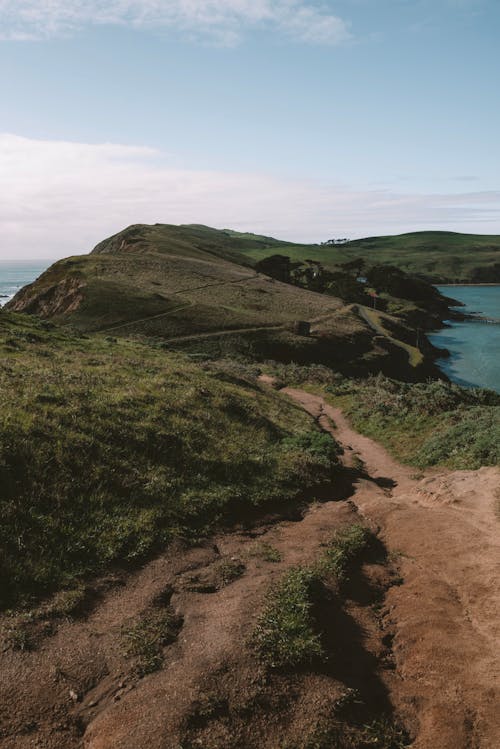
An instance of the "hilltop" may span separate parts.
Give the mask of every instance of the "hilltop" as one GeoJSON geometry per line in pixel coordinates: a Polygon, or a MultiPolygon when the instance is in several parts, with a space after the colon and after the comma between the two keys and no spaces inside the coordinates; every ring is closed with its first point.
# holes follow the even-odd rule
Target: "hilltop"
{"type": "MultiPolygon", "coordinates": [[[[478,235],[439,231],[423,231],[392,236],[369,237],[338,244],[305,245],[281,242],[279,250],[274,244],[274,251],[280,251],[296,260],[315,259],[330,268],[362,257],[368,265],[391,264],[409,273],[417,274],[433,283],[500,283],[500,235],[478,235]]],[[[255,245],[241,251],[254,260],[261,260],[269,254],[269,247],[255,245]]]]}
{"type": "Polygon", "coordinates": [[[275,253],[283,244],[269,238],[238,234],[198,226],[134,225],[98,244],[90,254],[68,258],[55,263],[34,283],[21,290],[8,306],[12,311],[35,314],[86,333],[99,333],[114,336],[138,336],[160,340],[168,347],[186,350],[198,355],[242,355],[259,360],[271,358],[302,363],[318,362],[352,374],[382,371],[412,380],[435,374],[431,359],[427,360],[407,345],[416,341],[414,332],[394,316],[387,315],[384,323],[367,315],[361,305],[282,282],[256,271],[250,252],[275,253]],[[299,335],[297,325],[300,320],[310,324],[311,335],[299,335]]]}

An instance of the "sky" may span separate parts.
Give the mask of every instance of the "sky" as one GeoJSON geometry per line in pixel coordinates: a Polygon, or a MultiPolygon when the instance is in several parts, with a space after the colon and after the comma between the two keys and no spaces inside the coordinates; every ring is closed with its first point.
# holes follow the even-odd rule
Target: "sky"
{"type": "Polygon", "coordinates": [[[500,2],[493,0],[144,0],[0,0],[0,259],[52,259],[90,251],[97,242],[133,223],[198,223],[309,242],[432,229],[500,234],[500,57],[498,50],[500,2]]]}

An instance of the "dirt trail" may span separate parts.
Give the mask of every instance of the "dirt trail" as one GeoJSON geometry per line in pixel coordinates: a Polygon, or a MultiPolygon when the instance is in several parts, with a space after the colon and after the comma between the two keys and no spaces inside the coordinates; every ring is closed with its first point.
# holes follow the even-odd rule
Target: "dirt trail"
{"type": "Polygon", "coordinates": [[[464,749],[471,746],[492,749],[500,747],[500,547],[499,518],[494,514],[500,486],[500,472],[495,468],[432,474],[418,480],[412,477],[413,470],[396,463],[380,445],[352,430],[340,410],[330,407],[321,398],[289,388],[287,393],[313,416],[345,446],[352,448],[364,462],[369,480],[360,480],[354,500],[361,513],[381,528],[381,536],[390,550],[399,556],[404,586],[390,588],[387,601],[395,631],[394,648],[397,668],[403,679],[393,697],[402,713],[416,713],[420,722],[414,747],[420,749],[464,749]],[[373,479],[386,488],[383,494],[373,479]]]}
{"type": "Polygon", "coordinates": [[[438,474],[415,480],[411,470],[395,462],[382,447],[353,431],[341,413],[316,396],[288,388],[283,393],[301,406],[344,446],[346,466],[351,466],[354,483],[350,499],[337,495],[334,487],[303,512],[286,519],[272,516],[251,528],[243,526],[192,549],[178,545],[102,594],[86,618],[60,622],[32,653],[6,649],[0,655],[0,748],[5,749],[153,749],[277,749],[282,746],[301,747],[321,715],[328,715],[352,688],[379,711],[390,714],[394,708],[415,738],[414,749],[496,749],[500,748],[499,691],[499,525],[493,509],[500,476],[496,469],[438,474]],[[270,583],[292,565],[314,563],[335,530],[358,521],[360,513],[379,535],[389,553],[389,559],[368,559],[353,580],[341,609],[335,601],[322,614],[336,641],[330,664],[289,677],[265,675],[247,643],[270,583]],[[123,629],[159,605],[170,605],[182,621],[177,639],[163,650],[164,664],[160,671],[139,679],[123,651],[123,629]],[[205,584],[215,579],[221,562],[245,565],[242,576],[222,588],[205,584]],[[354,455],[364,461],[365,471],[356,473],[354,455]],[[275,559],[262,552],[272,547],[275,559]]]}

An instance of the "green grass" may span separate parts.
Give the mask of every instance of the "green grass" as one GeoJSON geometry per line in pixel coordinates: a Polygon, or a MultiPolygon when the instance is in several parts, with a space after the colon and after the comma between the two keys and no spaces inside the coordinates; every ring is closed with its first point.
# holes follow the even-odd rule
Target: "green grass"
{"type": "Polygon", "coordinates": [[[315,623],[312,613],[314,602],[314,589],[317,584],[317,575],[314,570],[297,566],[289,570],[269,594],[264,610],[259,619],[254,635],[254,642],[261,658],[270,667],[276,669],[292,669],[304,665],[324,656],[320,634],[316,630],[315,623]]]}
{"type": "Polygon", "coordinates": [[[314,606],[321,595],[321,582],[328,576],[333,576],[339,585],[344,581],[350,568],[357,562],[371,541],[372,535],[367,529],[359,525],[352,525],[334,536],[317,564],[310,567],[294,567],[285,573],[279,582],[271,588],[253,634],[253,642],[263,662],[273,669],[294,669],[325,657],[320,632],[313,613],[314,606]]]}
{"type": "Polygon", "coordinates": [[[0,514],[0,561],[3,605],[30,604],[45,592],[77,587],[77,581],[115,566],[136,564],[177,536],[190,538],[210,532],[220,522],[241,519],[265,504],[289,501],[301,495],[307,487],[330,481],[336,458],[316,449],[321,436],[309,417],[271,392],[265,392],[246,380],[229,381],[179,355],[133,341],[82,337],[52,327],[31,317],[0,312],[0,514]]]}
{"type": "Polygon", "coordinates": [[[163,664],[163,649],[176,639],[180,623],[170,609],[151,609],[143,614],[141,618],[123,627],[121,634],[122,651],[126,658],[132,659],[134,663],[134,669],[138,675],[144,676],[160,669],[163,664]]]}
{"type": "Polygon", "coordinates": [[[262,247],[250,247],[241,251],[256,261],[275,253],[284,254],[297,261],[308,259],[318,260],[331,269],[339,264],[363,257],[369,265],[384,264],[394,265],[407,272],[422,275],[434,282],[500,282],[500,235],[476,235],[447,232],[425,231],[392,236],[371,237],[352,241],[345,245],[336,246],[302,245],[287,243],[272,246],[272,250],[262,247]],[[477,275],[477,268],[483,269],[482,275],[477,275]]]}
{"type": "Polygon", "coordinates": [[[356,524],[354,524],[336,534],[329,543],[323,555],[320,565],[322,572],[333,574],[340,583],[344,581],[351,566],[358,560],[360,556],[366,549],[372,538],[372,534],[366,527],[356,524]]]}
{"type": "Polygon", "coordinates": [[[248,556],[260,559],[267,562],[274,563],[279,563],[282,559],[282,555],[280,551],[269,543],[260,541],[253,544],[247,553],[248,556]]]}
{"type": "Polygon", "coordinates": [[[410,365],[415,368],[424,363],[424,357],[421,351],[417,348],[392,336],[384,324],[385,315],[372,309],[360,305],[362,315],[374,330],[385,337],[395,345],[404,350],[407,354],[410,365]]]}
{"type": "Polygon", "coordinates": [[[346,380],[326,387],[326,391],[335,404],[342,406],[356,429],[382,443],[400,460],[420,468],[439,465],[455,469],[476,469],[482,466],[500,465],[500,395],[483,389],[470,389],[440,381],[411,384],[394,381],[382,376],[378,376],[362,381],[346,380]]]}

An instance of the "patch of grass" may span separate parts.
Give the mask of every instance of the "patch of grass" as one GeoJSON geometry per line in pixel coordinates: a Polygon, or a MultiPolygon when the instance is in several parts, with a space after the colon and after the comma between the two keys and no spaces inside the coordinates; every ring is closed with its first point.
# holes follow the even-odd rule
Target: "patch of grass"
{"type": "Polygon", "coordinates": [[[248,551],[248,556],[255,557],[267,562],[276,563],[282,561],[282,555],[280,551],[267,542],[260,541],[252,545],[248,551]]]}
{"type": "Polygon", "coordinates": [[[216,586],[218,590],[222,589],[242,576],[245,571],[245,565],[240,561],[236,559],[225,559],[215,564],[214,573],[216,582],[216,586]]]}
{"type": "Polygon", "coordinates": [[[142,618],[135,622],[122,628],[122,647],[124,655],[134,661],[134,669],[141,677],[160,669],[163,664],[163,649],[176,639],[179,627],[179,619],[169,610],[152,609],[144,614],[142,618]]]}
{"type": "Polygon", "coordinates": [[[308,384],[318,384],[325,385],[334,383],[341,379],[341,375],[326,366],[320,364],[300,365],[294,362],[288,364],[269,361],[262,366],[262,370],[266,373],[276,378],[278,387],[308,384]]]}
{"type": "Polygon", "coordinates": [[[29,622],[19,621],[15,624],[6,627],[3,639],[6,647],[16,651],[29,651],[34,649],[34,643],[29,622]]]}
{"type": "Polygon", "coordinates": [[[345,580],[349,568],[358,560],[372,538],[370,531],[359,525],[353,525],[336,534],[315,566],[291,568],[269,592],[263,611],[258,621],[252,640],[262,659],[269,667],[277,669],[293,669],[324,657],[321,636],[313,614],[313,607],[320,594],[322,583],[325,577],[333,575],[339,583],[345,580]]]}
{"type": "Polygon", "coordinates": [[[269,667],[277,669],[294,669],[324,656],[320,634],[315,631],[315,624],[312,613],[313,603],[313,589],[317,582],[317,577],[315,571],[305,568],[297,567],[289,570],[277,585],[273,588],[268,596],[264,610],[260,617],[254,633],[254,642],[262,659],[269,667]]]}
{"type": "Polygon", "coordinates": [[[41,607],[38,611],[45,616],[52,618],[64,618],[74,616],[80,612],[84,606],[87,598],[87,592],[85,586],[79,586],[74,588],[57,592],[45,606],[41,607]]]}
{"type": "Polygon", "coordinates": [[[340,583],[345,580],[350,567],[358,560],[373,538],[371,531],[365,527],[358,524],[355,524],[337,533],[330,542],[327,547],[320,562],[320,567],[321,571],[335,576],[340,583]]]}
{"type": "Polygon", "coordinates": [[[388,717],[382,717],[365,726],[362,732],[361,747],[376,747],[379,749],[404,749],[411,744],[408,734],[404,728],[392,719],[388,717]]]}
{"type": "Polygon", "coordinates": [[[316,727],[299,742],[282,744],[282,749],[371,749],[375,747],[379,749],[406,749],[411,743],[409,736],[403,727],[391,717],[383,716],[364,726],[357,725],[339,721],[334,717],[320,719],[316,727]]]}

